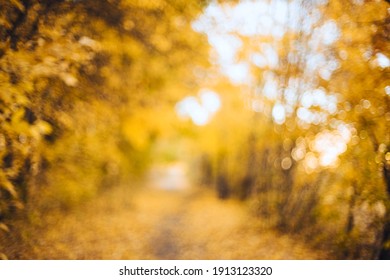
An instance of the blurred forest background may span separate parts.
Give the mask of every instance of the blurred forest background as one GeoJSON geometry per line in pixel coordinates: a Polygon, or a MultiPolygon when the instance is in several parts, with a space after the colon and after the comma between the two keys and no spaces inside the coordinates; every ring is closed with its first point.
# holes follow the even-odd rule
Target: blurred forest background
{"type": "MultiPolygon", "coordinates": [[[[253,219],[241,219],[243,223],[255,223],[261,237],[265,230],[276,233],[274,237],[267,236],[267,242],[287,236],[319,252],[328,252],[325,258],[348,259],[390,259],[390,4],[384,0],[244,0],[240,1],[136,0],[0,0],[0,258],[81,258],[76,255],[40,255],[38,251],[50,251],[49,241],[38,246],[46,231],[88,203],[97,199],[107,206],[101,213],[89,207],[89,215],[116,215],[121,198],[136,196],[152,176],[156,182],[164,180],[162,173],[156,172],[156,166],[169,171],[171,177],[180,176],[184,165],[192,188],[212,193],[217,199],[191,195],[187,205],[193,218],[201,212],[205,221],[212,213],[203,208],[222,212],[216,219],[236,219],[233,208],[246,209],[253,219]],[[218,205],[234,204],[230,210],[216,210],[218,205]]],[[[143,194],[139,207],[160,203],[175,204],[175,197],[162,191],[161,198],[152,192],[143,194]]],[[[211,238],[223,229],[223,224],[204,235],[194,229],[189,239],[211,238]]],[[[114,234],[116,228],[132,215],[131,208],[105,230],[114,234]]],[[[243,235],[228,250],[247,242],[246,251],[260,250],[243,235]]],[[[186,254],[184,258],[230,258],[216,252],[211,256],[186,254]]],[[[145,255],[109,255],[113,258],[158,258],[145,255]]],[[[159,256],[175,245],[157,238],[155,243],[166,243],[159,256]]],[[[164,226],[165,234],[171,234],[174,219],[164,226]]],[[[284,255],[271,255],[271,250],[261,258],[289,258],[284,255]]],[[[71,250],[72,240],[68,241],[60,251],[71,250]]],[[[321,258],[315,254],[295,258],[321,258]]],[[[127,226],[131,230],[138,226],[135,222],[127,226]]],[[[285,251],[293,243],[285,241],[285,251]]],[[[186,250],[197,250],[187,243],[186,250]]],[[[86,258],[105,258],[89,254],[86,258]]]]}

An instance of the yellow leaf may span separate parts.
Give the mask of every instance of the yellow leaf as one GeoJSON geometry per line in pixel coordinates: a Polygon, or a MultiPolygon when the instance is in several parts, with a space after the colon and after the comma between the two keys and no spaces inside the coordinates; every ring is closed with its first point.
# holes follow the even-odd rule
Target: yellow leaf
{"type": "Polygon", "coordinates": [[[6,224],[2,223],[0,223],[0,230],[2,230],[6,232],[9,232],[10,231],[8,226],[6,224]]]}
{"type": "Polygon", "coordinates": [[[25,8],[23,4],[18,0],[11,0],[12,4],[13,4],[22,12],[26,11],[25,10],[25,8]]]}
{"type": "Polygon", "coordinates": [[[0,178],[0,188],[2,188],[6,190],[13,198],[17,198],[18,196],[18,195],[15,188],[11,182],[3,175],[5,174],[0,174],[1,175],[0,178]]]}
{"type": "Polygon", "coordinates": [[[17,109],[13,114],[12,117],[12,123],[13,125],[19,123],[23,118],[25,114],[25,110],[22,108],[17,109]]]}
{"type": "Polygon", "coordinates": [[[48,135],[52,132],[52,128],[50,124],[48,122],[41,120],[40,120],[36,122],[35,126],[38,130],[39,133],[43,135],[48,135]]]}
{"type": "Polygon", "coordinates": [[[21,210],[25,208],[24,207],[23,203],[22,203],[19,201],[14,201],[12,205],[17,209],[21,210]]]}
{"type": "Polygon", "coordinates": [[[0,260],[8,260],[7,256],[4,254],[0,252],[0,260]]]}

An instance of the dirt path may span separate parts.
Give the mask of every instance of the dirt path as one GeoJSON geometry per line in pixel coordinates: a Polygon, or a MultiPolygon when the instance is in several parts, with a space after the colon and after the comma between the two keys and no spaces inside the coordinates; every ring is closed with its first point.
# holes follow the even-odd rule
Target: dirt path
{"type": "Polygon", "coordinates": [[[32,250],[23,254],[21,258],[46,259],[317,259],[326,257],[318,252],[314,252],[287,236],[282,236],[270,230],[260,226],[258,219],[250,216],[243,205],[235,201],[220,201],[208,190],[197,188],[163,188],[147,187],[137,192],[124,188],[115,189],[65,215],[50,215],[46,216],[47,228],[37,236],[32,235],[32,250]]]}

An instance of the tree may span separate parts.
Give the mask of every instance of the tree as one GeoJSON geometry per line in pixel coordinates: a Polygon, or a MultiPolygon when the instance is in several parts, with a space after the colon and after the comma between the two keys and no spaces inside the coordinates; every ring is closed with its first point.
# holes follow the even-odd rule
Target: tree
{"type": "MultiPolygon", "coordinates": [[[[241,177],[237,181],[229,179],[242,194],[251,189],[250,199],[256,198],[259,213],[263,213],[282,231],[299,232],[311,239],[314,231],[325,233],[316,237],[318,243],[333,244],[343,258],[368,258],[387,257],[388,218],[384,218],[385,207],[389,202],[388,186],[389,106],[388,74],[389,60],[387,3],[383,1],[295,1],[285,2],[272,2],[233,5],[213,4],[203,22],[210,30],[198,28],[209,36],[210,42],[226,39],[236,48],[231,64],[249,68],[241,87],[247,114],[255,116],[249,126],[247,120],[241,122],[244,138],[248,139],[246,143],[234,135],[230,144],[225,136],[222,145],[226,144],[230,161],[238,163],[228,173],[228,177],[241,177]],[[274,9],[274,13],[256,10],[265,21],[259,20],[257,29],[251,29],[241,17],[240,28],[231,23],[223,25],[223,21],[233,18],[235,8],[243,10],[245,5],[258,5],[266,11],[274,9]],[[260,26],[272,20],[273,30],[260,26]],[[238,145],[240,157],[235,157],[233,145],[238,145]],[[253,146],[248,153],[242,152],[247,148],[253,146]],[[251,163],[244,168],[243,162],[251,163]],[[249,139],[255,139],[253,145],[249,139]]],[[[229,77],[227,57],[214,56],[221,67],[220,72],[229,77]]],[[[235,131],[239,130],[231,123],[226,121],[219,124],[235,131]]]]}
{"type": "Polygon", "coordinates": [[[151,114],[160,110],[164,112],[184,94],[182,89],[189,90],[195,79],[191,72],[192,66],[203,61],[193,58],[205,50],[203,38],[191,29],[191,21],[200,11],[203,1],[130,1],[124,0],[104,1],[58,1],[15,0],[0,2],[0,147],[1,166],[0,175],[0,228],[8,231],[7,223],[11,223],[18,213],[23,213],[34,222],[34,212],[47,211],[51,208],[68,208],[94,195],[101,189],[116,185],[122,180],[129,181],[128,174],[139,175],[149,163],[148,156],[157,134],[169,127],[163,119],[151,114]],[[14,210],[25,207],[23,212],[14,210]]]}

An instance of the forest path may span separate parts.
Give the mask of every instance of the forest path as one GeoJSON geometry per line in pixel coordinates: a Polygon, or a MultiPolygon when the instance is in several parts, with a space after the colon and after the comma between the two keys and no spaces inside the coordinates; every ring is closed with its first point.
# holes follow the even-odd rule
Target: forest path
{"type": "MultiPolygon", "coordinates": [[[[319,252],[315,252],[288,236],[279,234],[261,226],[259,219],[251,216],[242,203],[232,200],[221,201],[217,199],[212,191],[208,189],[184,187],[165,188],[160,184],[153,184],[154,178],[159,178],[163,181],[171,180],[161,175],[153,176],[150,185],[135,192],[125,188],[115,188],[67,214],[47,215],[47,228],[31,241],[33,250],[22,258],[49,259],[317,259],[326,257],[319,252]]],[[[181,186],[182,181],[176,186],[181,186]]]]}

